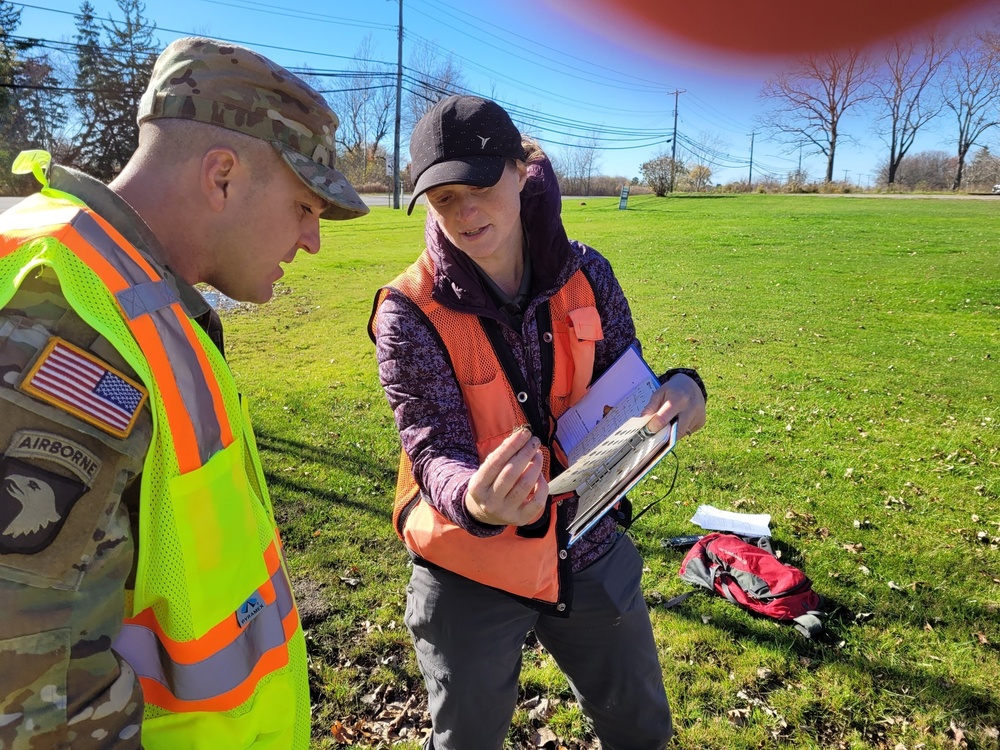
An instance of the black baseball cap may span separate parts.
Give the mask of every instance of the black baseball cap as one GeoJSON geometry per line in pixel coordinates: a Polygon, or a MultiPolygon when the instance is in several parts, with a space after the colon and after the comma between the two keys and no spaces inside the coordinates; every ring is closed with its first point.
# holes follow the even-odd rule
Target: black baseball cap
{"type": "Polygon", "coordinates": [[[497,103],[480,97],[455,95],[437,102],[417,123],[410,138],[411,174],[414,180],[414,192],[406,213],[411,213],[418,197],[428,190],[445,184],[457,184],[487,187],[494,185],[499,181],[508,159],[524,160],[525,155],[521,142],[521,134],[506,111],[497,103]]]}

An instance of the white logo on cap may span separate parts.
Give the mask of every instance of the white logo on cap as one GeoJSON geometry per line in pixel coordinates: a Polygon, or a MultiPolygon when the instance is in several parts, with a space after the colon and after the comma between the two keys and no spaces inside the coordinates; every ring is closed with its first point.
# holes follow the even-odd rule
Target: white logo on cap
{"type": "Polygon", "coordinates": [[[485,149],[487,142],[492,138],[490,137],[485,137],[479,136],[477,135],[478,139],[479,137],[481,141],[481,149],[485,149]]]}

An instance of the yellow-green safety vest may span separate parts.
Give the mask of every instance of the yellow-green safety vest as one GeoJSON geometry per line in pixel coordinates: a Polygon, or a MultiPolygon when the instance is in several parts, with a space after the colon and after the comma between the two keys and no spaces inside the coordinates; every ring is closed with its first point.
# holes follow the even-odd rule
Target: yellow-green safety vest
{"type": "Polygon", "coordinates": [[[67,301],[80,316],[117,349],[149,391],[153,430],[141,480],[137,572],[130,610],[113,647],[139,675],[146,704],[142,732],[146,750],[308,748],[310,715],[305,643],[247,410],[224,358],[202,329],[188,318],[166,281],[112,226],[72,196],[49,189],[43,170],[48,156],[22,154],[21,171],[33,170],[43,182],[43,190],[0,216],[0,308],[7,304],[31,269],[44,265],[55,271],[67,301]]]}

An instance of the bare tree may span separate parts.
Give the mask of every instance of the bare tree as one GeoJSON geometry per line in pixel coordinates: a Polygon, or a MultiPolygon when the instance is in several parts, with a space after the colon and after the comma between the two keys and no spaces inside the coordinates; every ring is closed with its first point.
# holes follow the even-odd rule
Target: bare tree
{"type": "Polygon", "coordinates": [[[932,86],[941,67],[954,48],[943,40],[939,34],[932,30],[919,37],[894,38],[884,55],[884,66],[875,79],[876,97],[881,113],[878,117],[876,130],[889,148],[887,168],[887,185],[893,185],[901,161],[911,147],[919,130],[941,112],[943,103],[932,86]]]}
{"type": "Polygon", "coordinates": [[[372,37],[368,34],[355,50],[351,74],[342,79],[343,85],[336,90],[328,92],[327,97],[341,121],[337,133],[337,140],[342,149],[342,167],[351,181],[362,185],[371,181],[385,182],[384,142],[392,125],[395,96],[394,72],[375,59],[377,52],[372,37]]]}
{"type": "Polygon", "coordinates": [[[467,92],[461,70],[452,55],[443,56],[437,46],[425,42],[415,46],[410,58],[409,71],[404,78],[407,94],[404,99],[403,122],[405,129],[409,131],[429,108],[435,103],[451,95],[467,92]]]}
{"type": "Polygon", "coordinates": [[[958,45],[957,50],[948,63],[941,87],[944,104],[955,115],[958,127],[957,152],[957,163],[952,189],[956,190],[961,186],[965,160],[970,149],[986,132],[1000,123],[1000,113],[997,108],[1000,103],[1000,47],[997,43],[996,32],[988,34],[979,34],[958,45]]]}
{"type": "Polygon", "coordinates": [[[600,154],[597,133],[578,139],[575,145],[566,147],[560,160],[561,184],[569,195],[592,195],[592,181],[599,166],[600,160],[600,154]]]}
{"type": "Polygon", "coordinates": [[[687,176],[687,181],[691,189],[696,192],[704,192],[711,182],[712,172],[711,168],[705,164],[695,164],[690,169],[687,176]]]}
{"type": "MultiPolygon", "coordinates": [[[[956,164],[955,157],[943,151],[924,151],[908,155],[899,163],[896,175],[896,185],[913,190],[948,190],[956,164]]],[[[887,184],[888,162],[879,168],[878,179],[879,184],[887,184]]]]}
{"type": "Polygon", "coordinates": [[[810,56],[800,60],[789,70],[766,82],[760,97],[775,101],[775,107],[761,119],[761,125],[794,148],[804,146],[827,158],[826,182],[832,182],[837,145],[841,139],[850,139],[841,130],[842,119],[849,110],[868,101],[874,95],[870,86],[874,68],[868,56],[859,49],[840,52],[829,52],[810,56]]]}

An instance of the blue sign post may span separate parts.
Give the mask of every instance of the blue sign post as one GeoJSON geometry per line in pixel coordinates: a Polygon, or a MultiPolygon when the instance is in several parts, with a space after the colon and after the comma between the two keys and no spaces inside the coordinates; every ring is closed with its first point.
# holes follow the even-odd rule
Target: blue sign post
{"type": "Polygon", "coordinates": [[[620,197],[619,210],[626,210],[630,187],[628,183],[624,183],[622,187],[620,197]]]}

